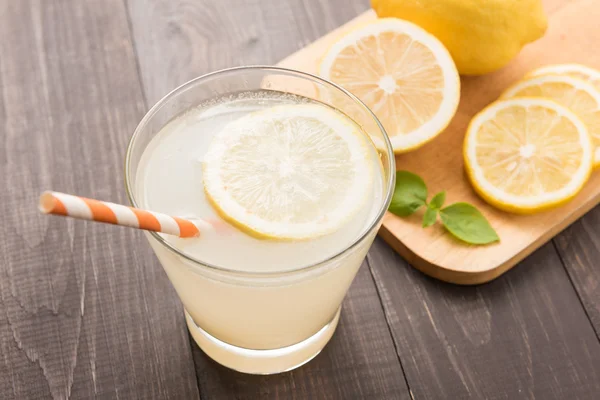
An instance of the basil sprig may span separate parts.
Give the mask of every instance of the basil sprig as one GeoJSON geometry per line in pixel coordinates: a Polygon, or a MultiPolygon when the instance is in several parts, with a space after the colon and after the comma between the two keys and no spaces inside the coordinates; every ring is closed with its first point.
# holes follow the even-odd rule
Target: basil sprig
{"type": "Polygon", "coordinates": [[[443,208],[446,198],[446,191],[439,192],[428,202],[428,191],[425,182],[417,175],[407,171],[397,171],[395,188],[389,211],[401,217],[406,217],[413,214],[422,207],[426,207],[422,223],[424,228],[434,225],[439,218],[447,231],[458,239],[469,244],[480,245],[489,244],[500,240],[499,236],[482,213],[473,205],[463,202],[455,203],[443,208]]]}

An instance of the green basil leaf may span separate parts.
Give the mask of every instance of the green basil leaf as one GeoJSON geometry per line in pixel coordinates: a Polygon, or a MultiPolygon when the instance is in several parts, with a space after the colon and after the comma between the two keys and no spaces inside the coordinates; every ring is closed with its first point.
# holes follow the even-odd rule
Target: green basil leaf
{"type": "Polygon", "coordinates": [[[424,215],[422,225],[424,228],[432,226],[436,222],[437,218],[438,210],[434,208],[428,207],[424,215]]]}
{"type": "Polygon", "coordinates": [[[467,243],[480,245],[495,242],[500,240],[497,234],[484,216],[473,205],[466,203],[455,203],[439,211],[441,220],[446,229],[457,238],[467,243]]]}
{"type": "Polygon", "coordinates": [[[429,207],[435,209],[439,210],[443,206],[446,199],[446,191],[443,191],[438,193],[434,196],[429,204],[429,207]]]}
{"type": "Polygon", "coordinates": [[[395,188],[389,209],[389,211],[399,216],[404,217],[408,216],[412,214],[421,207],[426,204],[427,196],[427,188],[424,181],[418,176],[407,171],[397,171],[396,176],[396,183],[395,188]]]}

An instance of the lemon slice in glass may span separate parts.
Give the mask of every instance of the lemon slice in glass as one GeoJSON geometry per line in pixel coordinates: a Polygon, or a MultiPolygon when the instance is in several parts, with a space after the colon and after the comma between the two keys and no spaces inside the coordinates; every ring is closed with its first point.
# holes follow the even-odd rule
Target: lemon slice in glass
{"type": "Polygon", "coordinates": [[[539,98],[516,98],[494,102],[474,117],[468,128],[464,144],[464,155],[467,174],[477,192],[489,203],[503,210],[519,213],[532,213],[565,203],[578,193],[589,177],[592,167],[592,145],[586,126],[573,112],[553,101],[539,98]]]}
{"type": "Polygon", "coordinates": [[[296,240],[315,238],[338,230],[359,210],[373,184],[373,169],[376,153],[371,142],[354,122],[342,114],[326,106],[317,104],[298,104],[277,106],[246,115],[227,124],[213,139],[203,162],[203,176],[205,192],[209,200],[222,217],[247,233],[260,238],[296,240]]]}

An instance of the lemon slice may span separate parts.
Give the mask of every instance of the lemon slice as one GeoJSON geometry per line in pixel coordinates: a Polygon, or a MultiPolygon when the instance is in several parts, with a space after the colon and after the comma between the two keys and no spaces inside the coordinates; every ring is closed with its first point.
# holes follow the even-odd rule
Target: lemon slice
{"type": "Polygon", "coordinates": [[[347,117],[324,105],[310,104],[276,106],[250,114],[228,123],[214,138],[203,161],[203,177],[206,196],[222,217],[253,236],[272,239],[310,239],[336,231],[355,214],[364,202],[373,185],[373,164],[377,153],[363,131],[347,117]]]}
{"type": "Polygon", "coordinates": [[[589,177],[592,166],[592,146],[585,124],[569,109],[553,101],[539,98],[516,98],[497,101],[486,108],[473,118],[468,128],[464,144],[464,154],[466,171],[476,191],[489,203],[503,210],[520,213],[532,213],[565,203],[577,194],[589,177]]]}
{"type": "Polygon", "coordinates": [[[389,135],[395,152],[402,153],[419,147],[432,139],[444,130],[454,116],[459,102],[460,90],[460,81],[456,67],[449,53],[439,40],[418,26],[408,22],[392,18],[384,18],[364,26],[344,36],[330,48],[320,64],[320,75],[344,87],[361,99],[377,116],[389,135]]]}
{"type": "Polygon", "coordinates": [[[600,92],[600,71],[594,69],[580,64],[557,64],[555,65],[549,65],[534,70],[529,73],[528,76],[553,75],[565,75],[580,79],[590,83],[600,92]]]}
{"type": "Polygon", "coordinates": [[[586,125],[594,146],[594,166],[600,166],[600,92],[597,91],[592,84],[579,79],[568,76],[560,75],[543,75],[524,79],[506,90],[501,97],[503,98],[518,97],[542,97],[551,99],[557,102],[575,112],[586,125]]]}

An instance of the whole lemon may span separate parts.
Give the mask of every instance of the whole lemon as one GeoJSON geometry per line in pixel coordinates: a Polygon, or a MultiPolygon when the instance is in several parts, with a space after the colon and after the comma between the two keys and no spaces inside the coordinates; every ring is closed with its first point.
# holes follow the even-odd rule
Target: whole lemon
{"type": "Polygon", "coordinates": [[[542,37],[547,27],[547,19],[544,13],[541,0],[371,0],[373,8],[379,17],[396,17],[416,23],[439,39],[449,50],[457,66],[459,73],[469,75],[479,75],[494,71],[504,66],[515,57],[524,45],[542,37]]]}

